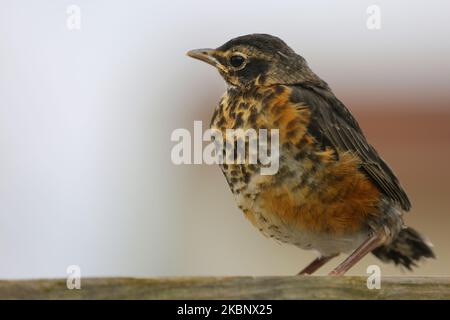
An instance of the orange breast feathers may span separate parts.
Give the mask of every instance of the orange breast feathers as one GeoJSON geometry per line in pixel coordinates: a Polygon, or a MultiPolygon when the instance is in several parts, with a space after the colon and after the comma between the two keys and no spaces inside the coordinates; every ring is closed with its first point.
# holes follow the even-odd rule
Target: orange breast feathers
{"type": "Polygon", "coordinates": [[[265,113],[265,119],[267,124],[270,128],[279,129],[280,139],[281,144],[288,142],[295,144],[299,142],[301,138],[305,136],[310,117],[310,112],[308,107],[292,103],[290,101],[291,90],[288,88],[283,86],[279,86],[275,89],[275,93],[263,108],[265,113]]]}
{"type": "Polygon", "coordinates": [[[314,185],[305,183],[301,188],[297,188],[291,184],[275,184],[263,190],[259,195],[260,207],[264,208],[267,214],[273,214],[281,223],[296,227],[300,229],[321,233],[342,234],[356,232],[367,225],[369,218],[380,214],[377,207],[380,200],[380,192],[358,168],[358,162],[354,157],[344,153],[339,161],[320,170],[310,179],[315,181],[314,185]]]}
{"type": "MultiPolygon", "coordinates": [[[[280,132],[280,146],[288,144],[293,148],[308,148],[308,152],[311,156],[296,160],[304,170],[312,170],[308,175],[308,181],[294,181],[287,179],[284,183],[277,178],[277,174],[270,179],[273,183],[268,183],[259,195],[260,207],[264,208],[270,214],[276,215],[280,222],[317,232],[336,233],[355,232],[366,226],[369,218],[380,214],[378,207],[380,201],[381,193],[365,174],[359,170],[360,159],[348,152],[335,151],[339,153],[338,159],[334,157],[334,150],[328,149],[323,150],[307,132],[308,123],[311,115],[308,107],[294,104],[289,101],[290,91],[287,87],[282,87],[283,92],[277,94],[264,108],[270,118],[267,122],[272,124],[271,128],[278,128],[280,132]]],[[[290,161],[290,166],[296,161],[290,161]]],[[[302,151],[298,149],[293,153],[302,151]]]]}

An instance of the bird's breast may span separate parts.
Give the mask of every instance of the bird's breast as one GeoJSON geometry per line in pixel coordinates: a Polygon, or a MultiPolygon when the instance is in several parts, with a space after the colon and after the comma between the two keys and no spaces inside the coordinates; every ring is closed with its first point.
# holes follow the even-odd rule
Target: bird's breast
{"type": "Polygon", "coordinates": [[[289,87],[279,86],[244,93],[228,92],[223,96],[219,105],[216,109],[211,124],[212,128],[220,130],[226,136],[226,129],[279,129],[279,169],[274,175],[261,175],[261,163],[252,164],[245,162],[241,164],[223,163],[221,167],[240,208],[248,219],[262,232],[267,236],[305,248],[311,245],[304,235],[316,235],[319,239],[323,236],[336,235],[356,234],[364,230],[371,215],[377,215],[380,192],[359,169],[358,159],[349,153],[342,152],[336,155],[339,150],[323,149],[308,133],[308,125],[311,115],[308,106],[291,103],[289,87]]]}

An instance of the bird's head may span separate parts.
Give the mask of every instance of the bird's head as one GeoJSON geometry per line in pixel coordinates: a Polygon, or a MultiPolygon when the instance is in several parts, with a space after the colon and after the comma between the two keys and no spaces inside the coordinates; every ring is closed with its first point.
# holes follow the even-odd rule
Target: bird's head
{"type": "Polygon", "coordinates": [[[190,57],[203,61],[217,68],[219,72],[227,83],[233,86],[244,88],[248,88],[254,86],[267,86],[279,84],[297,84],[310,81],[321,81],[309,68],[304,58],[297,54],[283,41],[277,37],[266,34],[251,34],[232,39],[216,49],[202,49],[192,50],[187,53],[190,57]]]}

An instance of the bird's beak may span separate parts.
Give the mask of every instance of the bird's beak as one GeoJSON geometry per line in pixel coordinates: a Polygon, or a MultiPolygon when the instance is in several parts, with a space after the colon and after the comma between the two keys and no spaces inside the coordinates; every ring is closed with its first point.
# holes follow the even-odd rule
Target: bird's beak
{"type": "Polygon", "coordinates": [[[218,60],[214,57],[214,53],[217,51],[213,49],[195,49],[197,50],[192,50],[187,52],[187,55],[192,58],[200,60],[209,64],[215,67],[221,68],[221,65],[218,60]]]}

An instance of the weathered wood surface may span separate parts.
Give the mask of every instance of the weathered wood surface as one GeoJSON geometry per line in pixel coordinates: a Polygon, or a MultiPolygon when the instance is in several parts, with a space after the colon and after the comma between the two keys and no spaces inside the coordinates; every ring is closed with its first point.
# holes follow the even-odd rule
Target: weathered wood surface
{"type": "Polygon", "coordinates": [[[296,276],[294,277],[185,277],[163,278],[99,278],[81,279],[81,290],[68,290],[66,284],[66,280],[61,279],[53,280],[38,280],[0,281],[0,299],[450,299],[450,278],[438,277],[387,277],[381,279],[381,289],[368,290],[365,277],[334,277],[296,276]]]}

